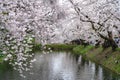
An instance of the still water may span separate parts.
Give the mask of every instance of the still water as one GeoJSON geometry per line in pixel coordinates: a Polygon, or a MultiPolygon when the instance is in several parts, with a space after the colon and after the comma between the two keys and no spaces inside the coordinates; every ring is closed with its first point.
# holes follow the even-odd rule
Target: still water
{"type": "Polygon", "coordinates": [[[81,56],[76,56],[68,52],[51,52],[53,53],[45,54],[36,53],[35,57],[34,57],[37,61],[33,63],[33,67],[30,72],[24,72],[24,74],[26,77],[27,78],[20,77],[18,72],[11,69],[7,66],[1,67],[0,65],[0,80],[120,80],[120,76],[106,69],[101,67],[102,66],[97,65],[94,63],[88,60],[86,60],[81,56]]]}

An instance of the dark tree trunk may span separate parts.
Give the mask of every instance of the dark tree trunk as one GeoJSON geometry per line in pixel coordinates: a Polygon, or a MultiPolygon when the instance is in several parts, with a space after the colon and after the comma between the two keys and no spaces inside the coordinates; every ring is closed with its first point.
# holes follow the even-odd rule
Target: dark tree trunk
{"type": "Polygon", "coordinates": [[[103,46],[103,48],[113,47],[112,48],[113,52],[118,46],[115,42],[112,37],[113,37],[112,32],[108,31],[108,38],[106,39],[105,40],[102,46],[103,46]]]}
{"type": "Polygon", "coordinates": [[[117,47],[118,47],[114,40],[105,40],[102,46],[103,46],[104,49],[110,47],[112,47],[113,52],[117,47]]]}

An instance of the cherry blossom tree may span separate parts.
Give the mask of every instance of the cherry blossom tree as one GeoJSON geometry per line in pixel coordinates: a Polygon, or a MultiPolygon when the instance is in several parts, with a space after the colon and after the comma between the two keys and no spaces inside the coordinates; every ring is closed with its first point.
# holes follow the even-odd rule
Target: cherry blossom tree
{"type": "MultiPolygon", "coordinates": [[[[2,53],[7,57],[3,60],[8,61],[9,61],[9,65],[10,63],[16,71],[17,70],[21,73],[24,71],[28,71],[31,66],[32,68],[32,62],[36,61],[31,58],[35,55],[32,52],[32,50],[34,42],[34,37],[37,32],[36,31],[38,27],[35,23],[38,23],[38,19],[36,19],[38,15],[35,14],[36,9],[35,7],[35,3],[37,4],[38,2],[30,0],[11,0],[13,1],[5,0],[1,0],[0,3],[1,8],[0,9],[0,31],[1,35],[0,38],[1,44],[0,48],[3,52],[2,53]]],[[[24,77],[26,77],[22,75],[22,74],[20,75],[24,77]]],[[[38,1],[41,2],[40,0],[38,1]]]]}
{"type": "Polygon", "coordinates": [[[92,26],[91,27],[95,34],[96,32],[97,36],[103,39],[108,41],[113,48],[116,48],[117,46],[114,41],[113,38],[113,31],[117,32],[119,21],[119,1],[117,0],[104,0],[98,1],[100,0],[95,0],[77,1],[69,0],[69,1],[72,5],[75,11],[77,16],[78,16],[80,22],[86,23],[90,23],[88,24],[92,26]]]}
{"type": "Polygon", "coordinates": [[[109,46],[115,46],[116,48],[116,44],[114,44],[113,37],[114,33],[120,32],[119,22],[120,20],[120,15],[119,13],[120,9],[120,5],[119,7],[120,1],[118,0],[68,0],[0,0],[0,48],[3,52],[2,53],[6,55],[5,61],[9,61],[9,65],[10,64],[17,70],[22,74],[23,70],[28,71],[31,66],[32,68],[32,62],[36,61],[34,60],[33,59],[34,55],[32,51],[33,45],[38,43],[42,43],[43,45],[47,43],[60,42],[70,41],[78,38],[83,39],[87,41],[92,41],[97,39],[101,39],[101,38],[108,41],[113,44],[109,46]],[[91,37],[92,39],[89,38],[91,37]]]}
{"type": "MultiPolygon", "coordinates": [[[[57,24],[61,17],[62,12],[57,9],[59,9],[57,5],[56,6],[56,1],[51,1],[53,0],[48,1],[44,0],[34,0],[36,1],[30,0],[10,0],[12,1],[6,0],[1,0],[0,3],[0,34],[1,32],[0,40],[2,44],[1,44],[2,46],[0,48],[3,52],[2,53],[6,55],[5,61],[9,61],[9,65],[10,63],[14,68],[14,69],[19,71],[21,74],[24,71],[28,71],[31,66],[32,68],[32,62],[36,61],[32,59],[34,55],[32,51],[33,45],[36,43],[40,43],[45,44],[53,41],[51,40],[50,39],[56,35],[58,25],[57,24]]],[[[20,75],[24,77],[26,77],[22,75],[22,74],[20,75]]]]}

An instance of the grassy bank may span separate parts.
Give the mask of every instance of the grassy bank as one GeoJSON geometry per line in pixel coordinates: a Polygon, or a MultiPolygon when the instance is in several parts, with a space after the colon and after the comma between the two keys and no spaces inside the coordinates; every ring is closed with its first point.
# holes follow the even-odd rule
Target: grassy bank
{"type": "Polygon", "coordinates": [[[64,44],[49,44],[45,45],[46,47],[46,49],[50,49],[49,48],[56,51],[65,50],[74,50],[72,49],[78,45],[76,45],[64,44]]]}
{"type": "Polygon", "coordinates": [[[96,50],[90,51],[90,53],[87,53],[87,54],[89,58],[93,58],[95,62],[96,61],[99,62],[101,64],[111,70],[119,74],[120,74],[120,51],[114,51],[113,53],[112,48],[108,48],[105,50],[104,50],[97,48],[101,51],[98,53],[97,54],[96,50]],[[93,55],[94,55],[94,57],[90,56],[93,55]]]}
{"type": "Polygon", "coordinates": [[[80,54],[93,61],[104,66],[105,67],[119,74],[120,74],[120,49],[118,48],[119,49],[115,49],[117,50],[113,52],[112,49],[113,48],[108,48],[104,50],[102,47],[94,48],[91,46],[84,47],[80,46],[79,46],[75,48],[74,47],[73,51],[78,54],[80,54]]]}
{"type": "Polygon", "coordinates": [[[82,54],[83,55],[94,48],[95,47],[90,45],[85,47],[86,46],[82,46],[80,45],[78,46],[73,48],[73,52],[77,54],[82,54]]]}

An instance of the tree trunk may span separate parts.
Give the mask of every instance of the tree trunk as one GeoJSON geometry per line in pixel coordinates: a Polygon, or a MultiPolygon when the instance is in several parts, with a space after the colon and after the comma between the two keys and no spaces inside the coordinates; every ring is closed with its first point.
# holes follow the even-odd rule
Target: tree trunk
{"type": "Polygon", "coordinates": [[[103,48],[113,47],[112,48],[113,52],[118,46],[113,39],[113,37],[112,32],[108,31],[108,38],[106,39],[105,40],[102,46],[103,46],[103,48]]]}

